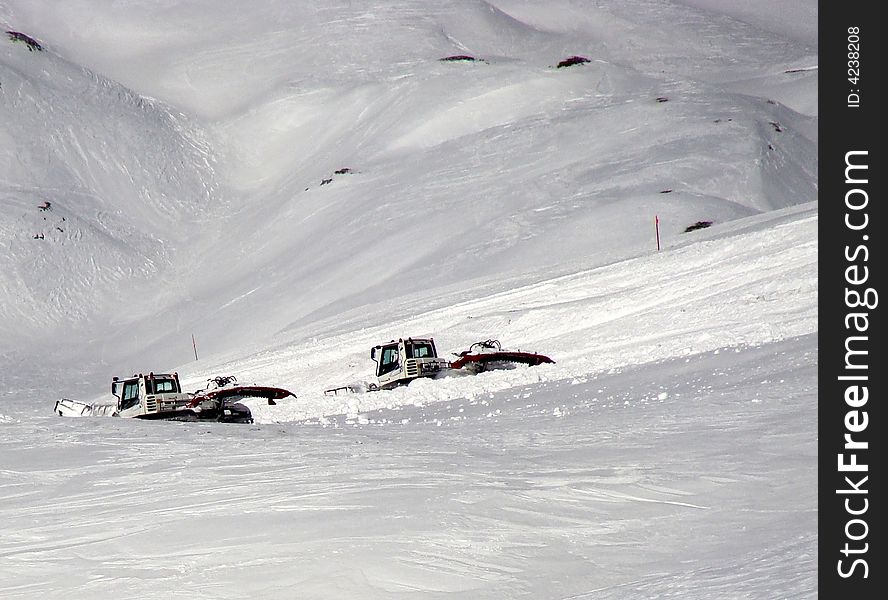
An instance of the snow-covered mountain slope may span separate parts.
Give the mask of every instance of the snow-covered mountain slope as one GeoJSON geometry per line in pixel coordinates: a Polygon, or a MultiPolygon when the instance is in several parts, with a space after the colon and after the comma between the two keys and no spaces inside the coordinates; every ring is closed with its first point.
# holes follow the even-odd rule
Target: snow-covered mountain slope
{"type": "Polygon", "coordinates": [[[0,597],[309,597],[614,598],[811,597],[816,595],[817,71],[816,3],[696,0],[578,1],[477,0],[316,2],[205,0],[141,1],[0,0],[0,513],[0,597]],[[289,388],[299,396],[271,406],[251,402],[257,424],[243,427],[54,417],[55,399],[106,400],[110,376],[176,369],[190,391],[217,374],[289,388]],[[325,397],[327,387],[372,379],[370,346],[402,336],[434,336],[441,352],[455,352],[485,338],[552,356],[556,364],[422,381],[391,391],[325,397]],[[559,69],[558,62],[576,54],[589,61],[559,69]],[[6,30],[34,37],[38,50],[6,30]],[[439,60],[469,54],[479,60],[439,60]]]}
{"type": "Polygon", "coordinates": [[[814,49],[732,19],[676,4],[640,1],[623,8],[571,2],[543,12],[526,3],[462,0],[429,6],[421,2],[295,7],[270,1],[236,19],[240,3],[118,3],[97,11],[79,11],[67,2],[6,2],[3,19],[42,38],[46,52],[29,52],[20,44],[3,44],[5,76],[1,107],[9,124],[3,151],[17,167],[5,193],[13,210],[4,212],[4,331],[79,339],[112,338],[122,370],[141,360],[170,366],[186,359],[193,332],[207,354],[229,350],[246,339],[272,343],[277,332],[373,302],[477,279],[538,273],[539,279],[612,262],[651,249],[654,217],[660,215],[664,244],[675,244],[684,228],[700,220],[721,222],[813,200],[816,195],[816,118],[796,111],[768,93],[786,88],[816,96],[816,72],[789,70],[811,64],[814,49]],[[48,191],[56,189],[53,218],[79,223],[75,231],[47,228],[50,239],[32,240],[45,215],[36,209],[48,191]],[[591,62],[562,69],[552,67],[571,53],[587,55],[591,62]],[[439,62],[440,57],[470,53],[487,62],[439,62]],[[679,29],[662,32],[664,18],[679,29]]]}
{"type": "Polygon", "coordinates": [[[3,37],[0,49],[0,249],[0,334],[15,345],[27,339],[51,337],[65,332],[85,318],[124,312],[132,296],[163,288],[159,285],[182,245],[187,245],[189,229],[206,217],[218,199],[210,147],[188,119],[109,80],[81,68],[48,51],[29,51],[25,44],[3,37]]]}

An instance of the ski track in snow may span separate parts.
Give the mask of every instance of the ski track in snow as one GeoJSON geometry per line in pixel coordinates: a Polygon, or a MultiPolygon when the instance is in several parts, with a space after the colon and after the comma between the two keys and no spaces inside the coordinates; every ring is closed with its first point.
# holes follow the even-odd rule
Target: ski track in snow
{"type": "MultiPolygon", "coordinates": [[[[291,423],[248,426],[134,422],[115,419],[32,419],[17,426],[4,425],[1,507],[17,516],[0,527],[3,597],[102,597],[122,591],[151,599],[176,594],[223,598],[250,592],[269,597],[287,597],[296,588],[311,598],[353,594],[379,598],[401,592],[492,598],[526,593],[560,598],[594,589],[597,598],[646,597],[645,589],[703,598],[733,580],[787,597],[806,589],[806,582],[772,576],[786,558],[767,563],[760,548],[797,544],[811,548],[816,539],[815,419],[816,336],[810,335],[752,348],[739,348],[674,359],[577,382],[548,382],[488,395],[476,402],[463,399],[398,410],[411,425],[376,420],[390,412],[370,416],[375,424],[341,423],[338,429],[291,423]],[[685,583],[709,580],[715,585],[700,596],[685,583]],[[752,442],[738,447],[738,436],[752,442]],[[238,594],[222,591],[233,584],[238,594]]],[[[792,559],[793,572],[814,569],[814,552],[792,559]]]]}

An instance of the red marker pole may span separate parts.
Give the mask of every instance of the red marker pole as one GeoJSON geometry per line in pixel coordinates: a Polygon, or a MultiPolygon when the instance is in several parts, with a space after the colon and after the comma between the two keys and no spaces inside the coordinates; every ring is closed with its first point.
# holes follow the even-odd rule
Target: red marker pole
{"type": "Polygon", "coordinates": [[[659,253],[660,249],[661,249],[660,242],[659,220],[659,219],[657,214],[657,216],[655,216],[655,229],[656,235],[657,249],[659,253]]]}

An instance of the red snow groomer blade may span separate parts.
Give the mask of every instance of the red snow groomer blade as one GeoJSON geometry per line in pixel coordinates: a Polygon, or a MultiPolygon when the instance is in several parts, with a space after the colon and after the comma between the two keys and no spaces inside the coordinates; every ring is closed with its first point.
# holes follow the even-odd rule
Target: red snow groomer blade
{"type": "Polygon", "coordinates": [[[297,397],[293,393],[285,389],[265,386],[243,385],[209,391],[197,398],[197,401],[209,399],[212,400],[238,400],[246,398],[264,398],[268,400],[270,405],[274,405],[276,400],[282,399],[291,396],[297,397]]]}
{"type": "MultiPolygon", "coordinates": [[[[290,390],[262,385],[238,385],[236,379],[232,376],[225,379],[229,380],[222,384],[230,387],[220,387],[214,390],[200,390],[194,397],[189,406],[196,406],[205,400],[213,400],[217,402],[223,402],[242,400],[246,398],[265,398],[270,405],[274,405],[276,400],[281,400],[289,396],[297,397],[290,390]]],[[[223,379],[218,377],[215,379],[223,379]]]]}
{"type": "Polygon", "coordinates": [[[503,350],[498,340],[489,339],[472,344],[468,350],[455,354],[458,358],[450,363],[453,369],[463,369],[475,373],[496,369],[508,369],[513,368],[518,364],[523,364],[531,366],[535,366],[545,363],[555,363],[550,357],[536,353],[517,351],[503,350]]]}
{"type": "Polygon", "coordinates": [[[235,376],[219,376],[209,380],[206,388],[197,391],[189,404],[191,408],[195,407],[206,401],[212,401],[220,405],[250,398],[262,398],[267,399],[269,405],[276,405],[275,401],[291,396],[296,397],[296,395],[288,390],[281,388],[249,384],[249,385],[238,384],[235,376]]]}
{"type": "Polygon", "coordinates": [[[205,389],[195,392],[185,412],[191,413],[197,420],[212,420],[231,423],[253,423],[252,413],[249,407],[240,401],[252,398],[265,398],[269,405],[275,405],[276,401],[295,394],[285,389],[265,386],[251,385],[237,385],[235,376],[224,376],[209,380],[211,385],[216,385],[217,389],[205,389]]]}

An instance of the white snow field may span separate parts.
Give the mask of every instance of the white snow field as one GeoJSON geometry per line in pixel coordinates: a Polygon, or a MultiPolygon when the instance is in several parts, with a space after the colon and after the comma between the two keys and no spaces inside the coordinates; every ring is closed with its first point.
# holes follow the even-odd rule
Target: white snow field
{"type": "Polygon", "coordinates": [[[313,2],[208,0],[119,1],[0,0],[0,515],[0,598],[477,598],[590,599],[657,598],[810,598],[817,595],[817,4],[813,0],[720,2],[714,0],[313,2]],[[251,401],[254,425],[57,417],[51,409],[59,397],[108,402],[111,376],[177,370],[189,391],[218,375],[290,389],[298,395],[271,405],[251,401]],[[327,387],[373,381],[372,345],[406,336],[432,336],[447,355],[486,338],[553,357],[555,364],[421,380],[391,391],[325,396],[327,387]],[[589,62],[557,68],[571,55],[589,62]]]}

